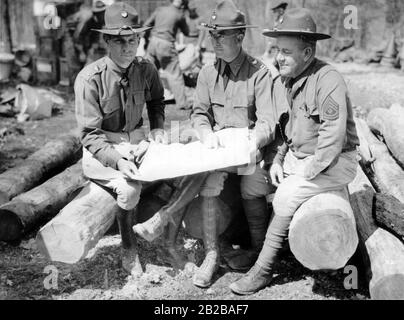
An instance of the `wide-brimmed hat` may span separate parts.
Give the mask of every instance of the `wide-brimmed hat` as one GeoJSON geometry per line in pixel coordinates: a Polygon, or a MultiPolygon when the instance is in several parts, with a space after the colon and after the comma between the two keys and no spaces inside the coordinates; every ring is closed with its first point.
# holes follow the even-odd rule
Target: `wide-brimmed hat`
{"type": "Polygon", "coordinates": [[[219,2],[213,11],[209,23],[201,23],[200,28],[211,30],[226,30],[248,28],[255,28],[259,26],[247,25],[244,13],[239,10],[231,0],[224,0],[219,2]]]}
{"type": "Polygon", "coordinates": [[[106,6],[104,2],[100,0],[98,0],[94,2],[92,6],[92,12],[96,13],[105,11],[106,10],[106,6]]]}
{"type": "Polygon", "coordinates": [[[288,10],[280,20],[278,25],[272,29],[264,29],[262,33],[265,36],[276,38],[277,37],[287,35],[291,36],[295,36],[302,35],[314,40],[322,40],[327,39],[332,37],[327,34],[317,32],[316,24],[313,19],[309,10],[304,8],[296,8],[288,10]]]}
{"type": "Polygon", "coordinates": [[[101,29],[92,29],[92,30],[111,35],[130,35],[136,33],[140,33],[151,28],[152,27],[142,27],[139,23],[139,17],[138,13],[135,8],[125,3],[117,2],[107,7],[105,11],[105,26],[101,29]]]}
{"type": "Polygon", "coordinates": [[[286,8],[288,6],[288,2],[283,0],[272,0],[271,3],[271,10],[278,9],[276,8],[282,7],[286,8]]]}

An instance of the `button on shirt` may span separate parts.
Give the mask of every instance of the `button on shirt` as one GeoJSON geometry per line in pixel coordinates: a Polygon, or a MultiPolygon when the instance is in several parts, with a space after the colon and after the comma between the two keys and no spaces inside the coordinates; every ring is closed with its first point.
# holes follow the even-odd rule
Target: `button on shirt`
{"type": "Polygon", "coordinates": [[[116,169],[117,163],[122,157],[112,146],[105,135],[105,131],[114,132],[129,132],[142,126],[143,122],[141,117],[146,103],[151,130],[164,127],[164,90],[156,68],[146,60],[139,58],[132,63],[127,70],[123,70],[119,67],[108,57],[104,57],[86,66],[78,75],[75,82],[75,97],[76,117],[81,133],[81,139],[83,146],[89,150],[102,164],[116,169]]]}
{"type": "Polygon", "coordinates": [[[158,7],[146,21],[143,25],[153,27],[151,34],[161,39],[166,40],[171,42],[175,42],[176,36],[178,29],[186,36],[190,35],[189,34],[189,28],[184,14],[184,10],[178,8],[171,4],[167,6],[158,7]]]}
{"type": "Polygon", "coordinates": [[[193,111],[191,118],[194,127],[198,132],[202,138],[206,133],[232,127],[237,128],[249,127],[250,129],[254,128],[257,136],[257,148],[261,148],[273,141],[275,122],[271,100],[271,91],[272,79],[269,71],[264,65],[241,50],[237,58],[229,64],[231,70],[228,83],[224,90],[223,77],[225,70],[226,62],[220,59],[212,66],[204,66],[199,73],[195,96],[193,111]]]}
{"type": "Polygon", "coordinates": [[[339,72],[321,60],[315,59],[305,71],[295,79],[277,77],[274,82],[273,100],[282,113],[287,113],[288,117],[281,117],[281,124],[283,137],[286,143],[283,149],[283,153],[288,147],[299,160],[311,155],[315,156],[309,164],[305,175],[306,179],[312,179],[328,167],[337,161],[341,152],[354,150],[359,143],[355,126],[352,107],[345,82],[339,72]]]}

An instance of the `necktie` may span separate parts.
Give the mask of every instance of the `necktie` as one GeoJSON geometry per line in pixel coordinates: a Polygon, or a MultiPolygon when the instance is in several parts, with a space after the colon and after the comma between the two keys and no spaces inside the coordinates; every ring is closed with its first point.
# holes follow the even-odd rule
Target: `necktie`
{"type": "Polygon", "coordinates": [[[230,65],[226,63],[223,74],[223,82],[224,90],[226,89],[230,76],[231,71],[230,66],[230,65]]]}
{"type": "Polygon", "coordinates": [[[128,109],[127,104],[128,90],[129,86],[128,71],[126,70],[127,71],[123,73],[121,78],[119,82],[120,86],[120,95],[121,103],[122,107],[121,122],[125,124],[122,131],[126,131],[127,125],[126,121],[128,120],[126,119],[130,119],[130,115],[127,113],[131,111],[129,110],[128,109]]]}
{"type": "Polygon", "coordinates": [[[128,78],[127,71],[124,73],[123,73],[121,78],[119,82],[121,87],[121,94],[123,105],[127,104],[126,103],[127,96],[127,92],[129,84],[129,80],[128,78]]]}

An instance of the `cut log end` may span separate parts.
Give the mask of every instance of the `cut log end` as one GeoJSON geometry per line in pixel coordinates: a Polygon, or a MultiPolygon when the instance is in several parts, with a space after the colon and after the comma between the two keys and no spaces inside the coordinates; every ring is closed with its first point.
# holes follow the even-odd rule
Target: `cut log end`
{"type": "Polygon", "coordinates": [[[21,237],[24,228],[22,223],[18,216],[13,212],[6,209],[0,209],[0,240],[7,242],[11,241],[15,241],[21,237]]]}
{"type": "Polygon", "coordinates": [[[370,294],[373,300],[404,300],[404,274],[394,274],[382,278],[376,283],[370,287],[370,294]]]}
{"type": "Polygon", "coordinates": [[[345,213],[335,208],[334,210],[318,211],[314,214],[302,218],[289,235],[290,248],[296,259],[306,267],[312,270],[335,270],[344,267],[348,260],[355,252],[358,242],[356,235],[356,231],[350,218],[347,218],[345,213]]]}

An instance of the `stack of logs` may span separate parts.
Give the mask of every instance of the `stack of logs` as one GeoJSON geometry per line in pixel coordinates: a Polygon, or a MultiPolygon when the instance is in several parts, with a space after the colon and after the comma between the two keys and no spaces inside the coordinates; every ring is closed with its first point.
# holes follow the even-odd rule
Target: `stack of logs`
{"type": "MultiPolygon", "coordinates": [[[[290,249],[298,261],[311,270],[335,270],[343,268],[356,251],[360,248],[370,272],[369,291],[372,299],[404,299],[404,246],[402,241],[404,236],[404,152],[404,108],[394,104],[390,109],[376,109],[370,112],[367,121],[356,119],[357,129],[361,144],[359,149],[361,160],[356,179],[344,190],[320,194],[305,202],[297,211],[292,221],[289,232],[290,249]],[[384,143],[377,137],[383,137],[384,143]]],[[[75,263],[84,258],[113,224],[117,207],[113,193],[85,179],[82,173],[80,158],[81,146],[75,132],[49,143],[32,155],[21,165],[0,174],[0,241],[16,242],[34,228],[42,226],[37,235],[37,245],[42,254],[53,261],[75,263]]],[[[137,223],[146,220],[168,201],[175,187],[173,181],[159,181],[144,186],[138,208],[137,223]]],[[[232,225],[231,220],[239,220],[241,203],[238,187],[225,185],[221,205],[221,224],[232,225]]],[[[198,211],[198,197],[188,206],[184,220],[185,230],[193,237],[201,237],[201,215],[194,211],[198,211]]]]}

